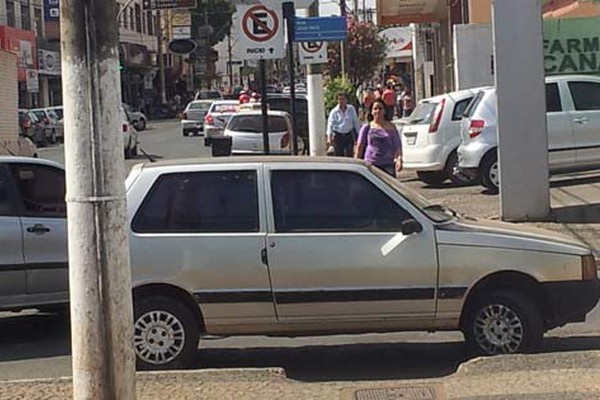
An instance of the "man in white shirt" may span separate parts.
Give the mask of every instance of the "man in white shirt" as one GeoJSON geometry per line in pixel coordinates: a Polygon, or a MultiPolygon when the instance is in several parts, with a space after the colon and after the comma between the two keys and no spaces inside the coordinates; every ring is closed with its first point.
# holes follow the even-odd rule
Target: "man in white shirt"
{"type": "Polygon", "coordinates": [[[341,92],[337,95],[338,105],[331,110],[328,118],[327,131],[327,146],[334,145],[334,156],[353,157],[355,143],[360,127],[357,113],[355,109],[352,105],[347,104],[347,99],[345,93],[341,92]]]}

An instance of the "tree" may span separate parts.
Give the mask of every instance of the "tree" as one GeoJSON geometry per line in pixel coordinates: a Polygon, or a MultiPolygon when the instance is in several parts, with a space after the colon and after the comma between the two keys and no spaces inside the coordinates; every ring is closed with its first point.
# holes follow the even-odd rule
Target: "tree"
{"type": "MultiPolygon", "coordinates": [[[[387,44],[386,40],[378,35],[378,30],[375,24],[356,21],[353,17],[348,17],[348,37],[346,41],[348,49],[348,65],[345,66],[346,73],[350,81],[355,85],[370,79],[378,69],[380,64],[384,61],[387,44]]],[[[328,58],[329,60],[328,73],[332,78],[341,75],[341,52],[339,43],[330,42],[328,49],[328,58]]]]}
{"type": "Polygon", "coordinates": [[[199,0],[196,8],[192,10],[192,33],[197,32],[199,27],[204,25],[206,19],[213,29],[213,34],[211,35],[209,45],[214,45],[221,41],[230,33],[231,27],[231,18],[235,10],[235,6],[228,0],[199,0]]]}

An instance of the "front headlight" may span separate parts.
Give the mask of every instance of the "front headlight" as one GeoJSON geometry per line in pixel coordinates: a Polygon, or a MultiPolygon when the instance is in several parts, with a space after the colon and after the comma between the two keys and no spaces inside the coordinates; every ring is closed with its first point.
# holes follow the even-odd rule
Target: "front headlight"
{"type": "Polygon", "coordinates": [[[597,268],[595,259],[593,255],[589,253],[589,255],[582,256],[582,280],[593,280],[598,279],[597,268]]]}

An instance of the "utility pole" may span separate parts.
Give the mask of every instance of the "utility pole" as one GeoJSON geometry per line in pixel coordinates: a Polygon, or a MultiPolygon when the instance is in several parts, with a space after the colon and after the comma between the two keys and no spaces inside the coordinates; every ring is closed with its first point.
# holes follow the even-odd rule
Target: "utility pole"
{"type": "Polygon", "coordinates": [[[135,358],[133,346],[133,317],[126,202],[124,185],[125,167],[123,160],[123,136],[120,129],[119,106],[121,102],[120,81],[118,66],[117,0],[62,0],[60,9],[63,85],[65,116],[65,153],[67,202],[73,394],[75,400],[130,400],[135,398],[135,358]]]}
{"type": "MultiPolygon", "coordinates": [[[[340,42],[341,56],[341,70],[342,76],[346,76],[346,70],[348,57],[348,53],[346,44],[346,40],[340,42]]],[[[347,18],[347,15],[346,0],[340,0],[340,8],[341,16],[347,18]]]]}
{"type": "Polygon", "coordinates": [[[233,80],[233,75],[232,54],[231,31],[228,35],[228,64],[227,68],[229,80],[229,84],[231,92],[233,93],[233,85],[234,87],[233,80]]]}
{"type": "Polygon", "coordinates": [[[165,70],[163,53],[163,41],[162,22],[162,18],[161,11],[157,10],[156,14],[157,18],[156,35],[157,33],[157,53],[159,72],[159,89],[161,101],[162,105],[167,103],[166,95],[165,80],[165,70]]]}
{"type": "MultiPolygon", "coordinates": [[[[307,64],[307,85],[308,105],[309,127],[309,146],[310,156],[326,156],[326,141],[324,132],[326,131],[325,103],[324,98],[322,71],[322,65],[318,64],[307,64]]],[[[319,15],[319,0],[315,0],[309,8],[308,13],[308,17],[314,17],[319,15]]]]}

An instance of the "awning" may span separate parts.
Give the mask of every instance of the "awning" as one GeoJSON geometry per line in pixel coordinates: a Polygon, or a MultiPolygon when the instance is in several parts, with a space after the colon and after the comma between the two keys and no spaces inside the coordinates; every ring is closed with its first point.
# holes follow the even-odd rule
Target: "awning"
{"type": "Polygon", "coordinates": [[[427,23],[438,22],[444,19],[446,10],[446,0],[376,0],[377,18],[377,23],[379,26],[402,25],[413,23],[427,23]]]}

